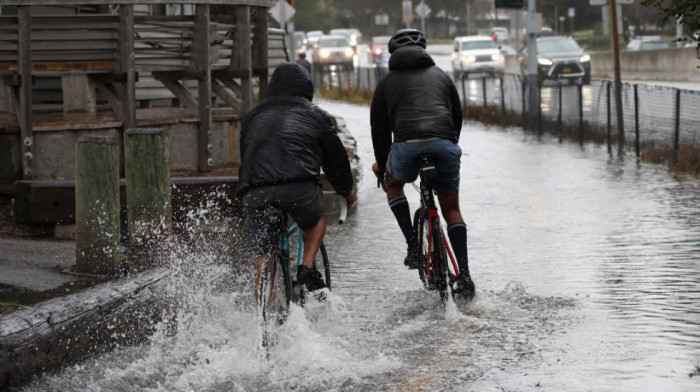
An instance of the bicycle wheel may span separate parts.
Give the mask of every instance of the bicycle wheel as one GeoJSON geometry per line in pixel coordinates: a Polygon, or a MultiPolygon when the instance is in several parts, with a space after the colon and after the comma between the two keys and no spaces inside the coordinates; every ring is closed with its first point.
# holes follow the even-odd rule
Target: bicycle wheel
{"type": "Polygon", "coordinates": [[[319,272],[320,272],[328,289],[331,290],[331,279],[329,261],[325,245],[322,241],[319,251],[314,259],[314,268],[319,272]]]}
{"type": "Polygon", "coordinates": [[[442,299],[444,300],[448,293],[448,264],[447,253],[439,219],[434,219],[432,223],[432,241],[433,257],[431,265],[431,271],[432,277],[435,287],[439,292],[442,299]]]}
{"type": "MultiPolygon", "coordinates": [[[[428,249],[428,234],[429,230],[428,225],[428,220],[424,217],[424,213],[423,209],[417,209],[414,214],[413,225],[413,229],[415,234],[418,239],[420,248],[427,259],[428,249]]],[[[427,272],[427,260],[418,269],[419,277],[425,288],[430,289],[427,272]]]]}
{"type": "Polygon", "coordinates": [[[263,332],[262,341],[263,346],[266,347],[270,342],[270,335],[273,328],[282,324],[285,320],[287,316],[292,295],[292,284],[288,260],[279,249],[273,249],[270,253],[263,266],[260,293],[259,305],[262,317],[262,328],[263,332]]]}

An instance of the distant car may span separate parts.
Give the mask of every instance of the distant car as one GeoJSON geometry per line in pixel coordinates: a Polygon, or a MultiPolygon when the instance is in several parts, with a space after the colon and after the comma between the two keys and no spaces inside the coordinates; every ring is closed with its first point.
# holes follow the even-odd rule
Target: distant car
{"type": "Polygon", "coordinates": [[[337,65],[346,68],[353,69],[353,60],[355,52],[347,38],[342,35],[324,35],[318,40],[313,53],[313,62],[322,66],[325,65],[337,65]]]}
{"type": "Polygon", "coordinates": [[[391,37],[392,36],[376,36],[371,39],[369,44],[369,48],[370,54],[369,59],[371,63],[375,63],[379,60],[382,55],[388,48],[388,43],[391,37]]]}
{"type": "Polygon", "coordinates": [[[308,41],[304,32],[294,32],[293,37],[295,45],[295,50],[297,54],[306,52],[308,48],[307,45],[308,45],[308,41]]]}
{"type": "Polygon", "coordinates": [[[307,43],[309,47],[312,47],[317,43],[321,36],[325,34],[321,31],[308,31],[310,32],[306,32],[307,43]]]}
{"type": "Polygon", "coordinates": [[[491,33],[496,36],[496,40],[499,44],[504,45],[508,44],[510,42],[510,38],[508,30],[506,27],[495,27],[491,28],[491,33]]]}
{"type": "Polygon", "coordinates": [[[638,37],[631,40],[627,45],[626,49],[630,51],[642,50],[665,49],[669,48],[669,44],[657,36],[651,36],[649,37],[638,37]]]}
{"type": "Polygon", "coordinates": [[[505,60],[496,41],[489,36],[464,36],[455,38],[454,43],[452,57],[452,63],[453,75],[455,79],[461,78],[462,74],[475,73],[486,73],[503,72],[505,69],[505,60]]]}
{"type": "Polygon", "coordinates": [[[345,29],[334,29],[330,30],[329,35],[341,35],[346,36],[350,44],[356,52],[357,46],[362,36],[361,32],[355,28],[349,28],[345,29]]]}
{"type": "MultiPolygon", "coordinates": [[[[565,80],[571,83],[590,84],[590,63],[591,57],[578,44],[573,38],[566,36],[547,36],[537,38],[538,85],[547,80],[565,80]]],[[[525,46],[520,53],[519,59],[521,71],[524,81],[527,76],[527,49],[525,46]]]]}

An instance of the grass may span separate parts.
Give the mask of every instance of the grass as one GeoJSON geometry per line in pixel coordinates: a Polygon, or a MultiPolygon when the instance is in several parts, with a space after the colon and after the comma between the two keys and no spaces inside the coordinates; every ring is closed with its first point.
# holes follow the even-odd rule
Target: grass
{"type": "MultiPolygon", "coordinates": [[[[680,144],[678,151],[667,145],[659,145],[654,141],[640,143],[640,156],[642,160],[647,162],[667,165],[670,172],[689,174],[700,179],[700,143],[695,142],[680,144]]],[[[607,127],[594,125],[586,121],[583,122],[583,135],[578,125],[574,126],[563,124],[561,129],[556,121],[543,118],[540,126],[535,125],[526,127],[534,132],[545,132],[559,137],[560,141],[565,139],[582,142],[586,141],[601,144],[607,143],[607,127]]],[[[500,107],[496,106],[467,107],[463,112],[464,118],[478,121],[488,125],[515,126],[524,126],[522,114],[511,111],[502,112],[500,107]]],[[[633,144],[634,140],[628,136],[625,148],[634,149],[633,144]]],[[[616,139],[611,142],[616,144],[616,139]]]]}
{"type": "Polygon", "coordinates": [[[317,95],[323,98],[331,100],[340,100],[358,104],[370,104],[374,93],[374,89],[367,89],[352,87],[348,87],[340,88],[336,87],[330,88],[324,87],[317,95]]]}

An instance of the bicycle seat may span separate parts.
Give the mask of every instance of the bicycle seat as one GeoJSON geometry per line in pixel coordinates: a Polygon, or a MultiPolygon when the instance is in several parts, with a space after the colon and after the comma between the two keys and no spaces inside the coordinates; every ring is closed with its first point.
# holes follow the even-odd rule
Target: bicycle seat
{"type": "Polygon", "coordinates": [[[420,167],[419,171],[421,180],[422,184],[423,183],[430,188],[434,187],[437,181],[437,175],[436,168],[433,161],[433,157],[428,155],[421,155],[418,159],[420,167]]]}

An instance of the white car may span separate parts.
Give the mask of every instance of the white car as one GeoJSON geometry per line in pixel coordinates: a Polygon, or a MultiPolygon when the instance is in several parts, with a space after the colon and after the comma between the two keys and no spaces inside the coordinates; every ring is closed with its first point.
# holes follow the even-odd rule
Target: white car
{"type": "Polygon", "coordinates": [[[455,38],[451,63],[452,61],[453,74],[455,79],[461,78],[463,74],[478,73],[502,73],[505,69],[505,59],[496,41],[489,36],[464,36],[455,38]]]}

